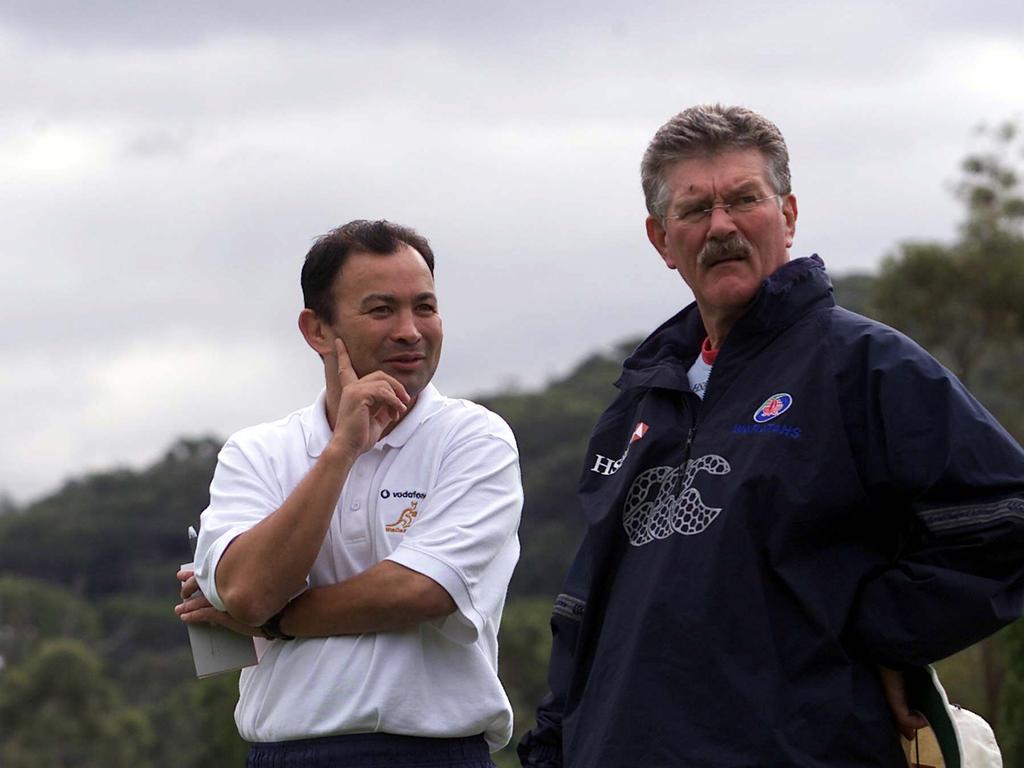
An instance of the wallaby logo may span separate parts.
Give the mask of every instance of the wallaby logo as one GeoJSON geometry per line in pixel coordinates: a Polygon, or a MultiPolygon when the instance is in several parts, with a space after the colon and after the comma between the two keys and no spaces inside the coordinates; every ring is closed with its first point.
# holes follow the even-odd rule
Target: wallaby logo
{"type": "Polygon", "coordinates": [[[732,471],[728,461],[721,456],[710,454],[686,462],[685,467],[658,466],[647,470],[637,476],[628,492],[623,509],[623,525],[633,546],[641,546],[657,539],[663,539],[673,534],[694,535],[702,533],[714,520],[722,509],[708,506],[704,503],[698,490],[693,487],[693,481],[698,472],[704,471],[712,475],[724,475],[732,471]]]}
{"type": "Polygon", "coordinates": [[[412,501],[409,506],[402,511],[398,519],[392,523],[385,525],[385,530],[390,533],[406,533],[417,515],[417,501],[412,501]]]}

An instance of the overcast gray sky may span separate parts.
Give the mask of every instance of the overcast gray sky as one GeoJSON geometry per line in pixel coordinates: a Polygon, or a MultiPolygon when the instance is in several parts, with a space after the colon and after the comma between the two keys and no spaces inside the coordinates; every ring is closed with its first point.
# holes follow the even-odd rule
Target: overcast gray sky
{"type": "Polygon", "coordinates": [[[645,239],[637,167],[648,138],[671,115],[694,102],[744,103],[770,116],[787,135],[800,211],[794,255],[820,252],[833,273],[874,268],[902,239],[951,239],[960,213],[948,190],[977,124],[1021,116],[1024,75],[1024,6],[1019,1],[638,3],[332,2],[53,2],[26,0],[0,3],[0,390],[8,429],[0,447],[0,490],[24,502],[87,470],[150,463],[178,436],[229,432],[305,406],[322,386],[321,367],[295,330],[300,262],[315,236],[352,218],[388,218],[416,226],[433,241],[446,340],[437,382],[449,395],[471,395],[507,386],[537,387],[594,351],[647,331],[692,298],[681,281],[665,269],[645,239]]]}

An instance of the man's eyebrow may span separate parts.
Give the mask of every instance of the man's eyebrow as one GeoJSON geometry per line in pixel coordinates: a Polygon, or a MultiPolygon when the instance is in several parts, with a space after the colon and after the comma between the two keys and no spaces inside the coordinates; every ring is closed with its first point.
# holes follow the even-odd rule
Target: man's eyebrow
{"type": "Polygon", "coordinates": [[[746,193],[753,191],[759,191],[762,185],[758,179],[748,179],[738,183],[730,190],[730,194],[746,193]]]}
{"type": "MultiPolygon", "coordinates": [[[[372,293],[364,296],[359,305],[364,308],[370,305],[377,304],[384,304],[389,306],[393,306],[400,303],[398,298],[394,294],[380,293],[372,293]]],[[[437,302],[436,294],[432,292],[422,292],[413,297],[413,303],[420,303],[426,301],[437,302]]]]}
{"type": "Polygon", "coordinates": [[[382,293],[373,293],[365,296],[361,301],[360,306],[365,307],[372,304],[382,304],[393,305],[399,303],[394,295],[382,293]]]}
{"type": "MultiPolygon", "coordinates": [[[[711,199],[712,195],[708,192],[704,190],[696,190],[692,187],[683,192],[675,203],[676,207],[696,202],[700,202],[711,199]]],[[[757,190],[761,187],[761,182],[756,178],[749,178],[739,181],[734,185],[729,187],[727,193],[729,195],[741,194],[757,190]]]]}

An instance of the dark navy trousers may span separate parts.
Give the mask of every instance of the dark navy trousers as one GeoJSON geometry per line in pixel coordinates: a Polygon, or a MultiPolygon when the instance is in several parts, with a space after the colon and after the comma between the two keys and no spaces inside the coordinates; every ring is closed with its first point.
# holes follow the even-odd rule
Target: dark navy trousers
{"type": "Polygon", "coordinates": [[[483,736],[460,738],[430,738],[379,733],[362,733],[277,742],[253,743],[247,761],[247,768],[495,768],[483,736]]]}

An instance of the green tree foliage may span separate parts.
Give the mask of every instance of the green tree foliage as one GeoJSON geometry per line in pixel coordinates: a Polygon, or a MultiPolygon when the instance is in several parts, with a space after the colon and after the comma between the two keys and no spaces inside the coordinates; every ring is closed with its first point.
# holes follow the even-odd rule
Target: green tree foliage
{"type": "Polygon", "coordinates": [[[506,605],[499,636],[499,675],[514,710],[515,733],[507,751],[511,756],[519,739],[535,723],[535,708],[548,689],[547,680],[547,668],[551,645],[550,621],[552,601],[545,596],[512,600],[506,605]]]}
{"type": "Polygon", "coordinates": [[[838,276],[832,276],[835,299],[839,305],[849,310],[865,316],[872,317],[877,316],[872,304],[877,279],[874,275],[862,273],[854,273],[838,276]]]}
{"type": "Polygon", "coordinates": [[[4,491],[0,491],[0,517],[18,512],[19,508],[10,495],[4,491]]]}
{"type": "Polygon", "coordinates": [[[100,625],[96,611],[87,603],[56,586],[39,581],[2,575],[0,579],[0,657],[6,665],[16,664],[26,657],[45,640],[60,638],[74,638],[90,644],[96,641],[100,633],[100,625]]]}
{"type": "Polygon", "coordinates": [[[116,595],[100,602],[98,606],[102,624],[107,630],[103,640],[103,653],[107,656],[117,656],[123,658],[141,650],[164,652],[179,648],[186,637],[186,632],[178,618],[169,608],[175,601],[174,589],[176,584],[173,570],[164,572],[166,600],[156,600],[148,596],[125,594],[116,595]]]}
{"type": "Polygon", "coordinates": [[[22,513],[0,516],[0,560],[6,572],[59,583],[82,596],[99,597],[120,592],[165,595],[177,565],[189,558],[185,530],[196,520],[208,501],[208,488],[220,442],[209,438],[177,441],[161,461],[142,472],[122,470],[93,474],[67,483],[60,491],[28,506],[22,513]]]}
{"type": "Polygon", "coordinates": [[[567,376],[552,383],[541,392],[509,394],[477,399],[507,420],[516,436],[521,458],[525,501],[520,533],[522,553],[510,590],[512,596],[544,595],[553,601],[582,535],[582,519],[575,496],[577,482],[583,467],[584,454],[594,422],[616,393],[612,384],[618,377],[622,361],[636,345],[637,340],[625,342],[606,352],[588,357],[567,376]]]}
{"type": "Polygon", "coordinates": [[[37,652],[18,665],[6,670],[0,679],[0,763],[8,768],[37,768],[41,766],[85,768],[145,768],[151,764],[148,755],[154,738],[150,722],[139,710],[125,706],[117,689],[103,674],[100,659],[77,640],[54,640],[43,644],[37,652]]]}
{"type": "MultiPolygon", "coordinates": [[[[155,765],[179,768],[205,768],[209,766],[244,766],[249,745],[240,738],[232,715],[238,699],[238,672],[201,680],[190,679],[170,689],[162,688],[160,698],[152,701],[153,706],[147,709],[154,723],[161,723],[152,752],[155,765]]],[[[191,667],[191,658],[185,661],[191,667]]]]}
{"type": "Polygon", "coordinates": [[[954,189],[967,208],[960,236],[953,244],[908,242],[883,263],[873,302],[880,318],[907,333],[945,362],[969,388],[974,388],[983,373],[993,373],[995,357],[1003,370],[1008,359],[1018,360],[1024,348],[1024,205],[1018,168],[1024,147],[1018,128],[1010,123],[985,133],[993,145],[990,150],[970,155],[962,163],[963,177],[954,189]]]}
{"type": "Polygon", "coordinates": [[[1024,158],[1024,139],[1021,126],[1011,120],[994,127],[982,126],[977,131],[988,144],[984,150],[968,155],[961,164],[963,176],[956,186],[956,194],[966,204],[968,215],[962,226],[963,241],[982,243],[1001,237],[1020,238],[1024,232],[1024,197],[1021,193],[1021,162],[1024,158]]]}
{"type": "Polygon", "coordinates": [[[1005,768],[1024,768],[1024,621],[1019,621],[1005,631],[1005,639],[1004,650],[1009,661],[1007,676],[1003,690],[1003,705],[999,726],[1000,742],[1003,754],[1005,768]]]}

